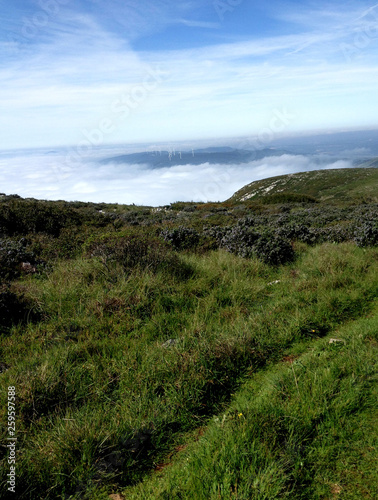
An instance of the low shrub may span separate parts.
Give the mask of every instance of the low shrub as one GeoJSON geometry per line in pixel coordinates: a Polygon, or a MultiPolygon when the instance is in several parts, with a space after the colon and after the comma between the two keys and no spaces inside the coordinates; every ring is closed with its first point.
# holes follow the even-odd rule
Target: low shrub
{"type": "Polygon", "coordinates": [[[10,236],[17,234],[35,233],[42,232],[55,236],[59,235],[62,228],[68,225],[81,225],[82,219],[77,211],[66,204],[52,203],[40,201],[16,200],[11,200],[6,204],[0,205],[0,227],[1,231],[10,236]]]}
{"type": "Polygon", "coordinates": [[[315,244],[318,239],[318,234],[314,229],[302,224],[288,224],[281,227],[277,230],[277,236],[285,239],[292,240],[297,240],[309,244],[315,244]]]}
{"type": "Polygon", "coordinates": [[[23,238],[16,240],[8,238],[2,238],[0,241],[0,279],[7,280],[11,280],[15,278],[20,274],[22,262],[33,262],[35,257],[33,253],[27,248],[27,240],[23,238]]]}
{"type": "Polygon", "coordinates": [[[12,325],[29,320],[33,320],[37,319],[37,314],[33,312],[22,296],[18,295],[11,290],[9,284],[0,285],[0,334],[7,333],[12,325]]]}
{"type": "Polygon", "coordinates": [[[318,200],[314,197],[309,195],[296,193],[275,193],[277,194],[267,195],[261,198],[260,202],[264,204],[290,203],[318,203],[318,200]]]}
{"type": "Polygon", "coordinates": [[[378,245],[378,223],[373,221],[364,221],[361,226],[356,229],[354,235],[354,240],[359,247],[376,246],[378,245]]]}
{"type": "Polygon", "coordinates": [[[253,253],[254,249],[254,245],[259,238],[259,234],[254,232],[248,228],[238,225],[236,225],[227,231],[221,239],[220,242],[220,246],[230,252],[238,255],[242,257],[250,257],[253,253]]]}
{"type": "Polygon", "coordinates": [[[337,224],[332,226],[331,226],[317,230],[320,235],[320,241],[335,243],[340,243],[353,240],[353,230],[352,225],[345,225],[337,224]]]}
{"type": "Polygon", "coordinates": [[[253,252],[259,259],[268,264],[274,265],[278,265],[293,261],[295,256],[295,253],[289,240],[281,237],[276,234],[267,232],[262,235],[253,246],[253,252]]]}
{"type": "Polygon", "coordinates": [[[142,233],[134,233],[126,234],[122,233],[118,234],[105,235],[97,240],[87,245],[87,253],[91,256],[99,257],[103,263],[107,266],[112,263],[117,263],[122,266],[123,270],[127,272],[135,268],[148,269],[155,272],[163,270],[168,271],[172,274],[178,276],[185,277],[191,274],[191,268],[183,262],[180,259],[172,250],[168,244],[157,237],[149,236],[142,233]]]}
{"type": "Polygon", "coordinates": [[[178,226],[180,227],[170,230],[164,230],[161,232],[161,236],[164,240],[172,245],[175,250],[181,250],[193,248],[198,245],[200,237],[199,233],[195,229],[189,228],[182,226],[178,226]]]}

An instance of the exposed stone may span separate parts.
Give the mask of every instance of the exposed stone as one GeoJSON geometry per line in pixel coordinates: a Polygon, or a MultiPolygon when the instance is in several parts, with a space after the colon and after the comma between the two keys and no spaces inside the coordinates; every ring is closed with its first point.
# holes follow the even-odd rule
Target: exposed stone
{"type": "Polygon", "coordinates": [[[27,262],[22,262],[21,265],[21,270],[26,273],[35,273],[36,271],[36,269],[31,263],[27,262]]]}
{"type": "Polygon", "coordinates": [[[178,343],[178,339],[170,339],[168,340],[162,344],[162,347],[170,347],[176,345],[178,343]]]}
{"type": "Polygon", "coordinates": [[[10,368],[9,365],[6,364],[1,362],[0,365],[0,374],[5,372],[6,371],[10,368]]]}

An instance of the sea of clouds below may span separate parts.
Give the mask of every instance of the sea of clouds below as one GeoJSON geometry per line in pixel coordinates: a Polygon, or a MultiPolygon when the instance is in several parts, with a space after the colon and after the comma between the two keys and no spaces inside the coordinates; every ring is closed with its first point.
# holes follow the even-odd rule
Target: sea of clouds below
{"type": "Polygon", "coordinates": [[[73,161],[67,161],[67,155],[61,152],[25,151],[0,153],[0,192],[7,194],[17,194],[23,197],[50,200],[83,201],[158,206],[164,205],[177,201],[223,201],[245,185],[253,181],[285,174],[321,169],[342,168],[352,167],[352,162],[344,160],[328,160],[300,155],[285,155],[265,158],[240,165],[211,164],[174,166],[165,168],[152,169],[147,165],[113,164],[100,164],[94,156],[73,161]]]}

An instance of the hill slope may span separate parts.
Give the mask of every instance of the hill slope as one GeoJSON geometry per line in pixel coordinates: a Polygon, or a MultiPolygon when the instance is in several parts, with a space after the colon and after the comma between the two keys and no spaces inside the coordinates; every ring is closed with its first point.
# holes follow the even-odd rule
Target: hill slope
{"type": "Polygon", "coordinates": [[[362,163],[360,166],[366,168],[378,168],[378,158],[374,158],[369,160],[368,160],[362,163]]]}
{"type": "Polygon", "coordinates": [[[343,169],[321,170],[291,174],[274,177],[253,182],[245,186],[234,194],[229,200],[235,202],[245,201],[251,199],[256,200],[261,200],[269,196],[281,193],[292,193],[312,196],[321,201],[333,202],[342,201],[360,201],[364,199],[374,202],[378,202],[378,168],[352,168],[348,169],[343,169]]]}
{"type": "Polygon", "coordinates": [[[284,204],[268,194],[277,186],[277,178],[266,181],[267,203],[176,203],[159,208],[27,199],[14,195],[0,195],[0,423],[0,435],[4,444],[0,449],[0,499],[23,500],[86,499],[190,500],[271,499],[301,500],[377,498],[376,452],[376,388],[378,328],[378,204],[358,203],[368,187],[376,190],[376,169],[350,169],[283,176],[289,188],[326,196],[326,202],[297,204],[307,195],[289,193],[284,204]],[[9,488],[12,457],[16,456],[16,496],[9,488]],[[349,203],[327,203],[330,192],[353,200],[349,203]]]}

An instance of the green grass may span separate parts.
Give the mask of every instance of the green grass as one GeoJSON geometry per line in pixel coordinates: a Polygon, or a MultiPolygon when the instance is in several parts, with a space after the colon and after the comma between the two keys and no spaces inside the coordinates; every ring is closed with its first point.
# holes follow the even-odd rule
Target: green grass
{"type": "MultiPolygon", "coordinates": [[[[5,318],[0,341],[0,423],[1,443],[7,443],[7,386],[16,386],[17,470],[17,499],[107,499],[112,492],[128,499],[257,498],[331,499],[376,498],[374,464],[376,394],[374,390],[377,339],[378,247],[360,248],[352,241],[357,227],[374,221],[378,170],[370,168],[313,172],[260,181],[244,188],[230,202],[199,204],[176,203],[160,212],[144,207],[118,206],[4,199],[0,223],[14,240],[0,240],[0,317],[5,318]],[[289,229],[296,260],[284,266],[270,266],[254,258],[245,259],[217,248],[216,240],[201,232],[206,225],[233,226],[239,221],[261,233],[268,227],[289,229]],[[195,227],[201,235],[196,247],[177,252],[159,237],[160,230],[179,226],[195,227]],[[335,230],[328,240],[345,243],[304,244],[302,222],[312,230],[335,230]],[[17,269],[26,254],[43,261],[36,274],[24,275],[17,269]],[[259,204],[237,202],[254,187],[259,204]],[[20,322],[8,329],[7,306],[20,322]],[[344,340],[330,345],[330,337],[344,340]],[[276,181],[275,189],[265,192],[276,181]]],[[[6,491],[7,447],[0,447],[0,498],[15,498],[6,491]]]]}
{"type": "MultiPolygon", "coordinates": [[[[356,425],[360,417],[372,427],[371,388],[375,300],[378,294],[378,248],[362,249],[349,242],[337,245],[297,246],[298,259],[290,265],[273,268],[254,259],[246,260],[220,250],[201,255],[180,253],[178,260],[192,272],[182,276],[169,269],[126,269],[115,263],[106,267],[96,258],[79,257],[74,260],[56,262],[52,271],[41,276],[25,278],[12,284],[14,291],[25,296],[42,320],[16,326],[1,341],[1,358],[10,368],[0,375],[1,391],[0,414],[2,442],[7,438],[5,409],[8,385],[14,385],[17,393],[17,499],[98,498],[126,489],[126,498],[285,498],[327,498],[327,488],[343,487],[342,463],[359,459],[363,465],[348,477],[350,493],[361,497],[360,482],[370,481],[371,439],[356,425]],[[167,467],[162,475],[150,472],[173,456],[178,447],[187,444],[185,468],[179,473],[184,453],[177,453],[178,466],[167,467]],[[326,335],[341,335],[338,329],[344,327],[347,344],[339,349],[327,344],[326,335]],[[298,364],[288,367],[281,361],[291,353],[308,352],[298,364]],[[364,324],[370,335],[355,336],[352,329],[364,324]],[[205,428],[204,435],[193,443],[200,428],[205,428]],[[332,433],[337,416],[341,425],[332,433]],[[366,450],[366,461],[359,453],[360,448],[366,450]],[[350,428],[351,443],[343,431],[350,428]],[[336,466],[325,466],[332,458],[336,466]]],[[[5,448],[0,450],[3,496],[7,470],[5,448]]]]}
{"type": "Polygon", "coordinates": [[[331,336],[288,350],[282,361],[250,377],[233,398],[227,410],[213,418],[199,438],[188,436],[187,447],[177,453],[172,462],[135,487],[124,490],[126,499],[150,499],[190,498],[207,499],[229,498],[270,500],[275,498],[316,499],[334,498],[351,499],[363,498],[372,499],[377,497],[376,446],[377,389],[375,384],[377,372],[378,302],[371,315],[348,323],[333,332],[339,342],[330,344],[331,336]]]}

